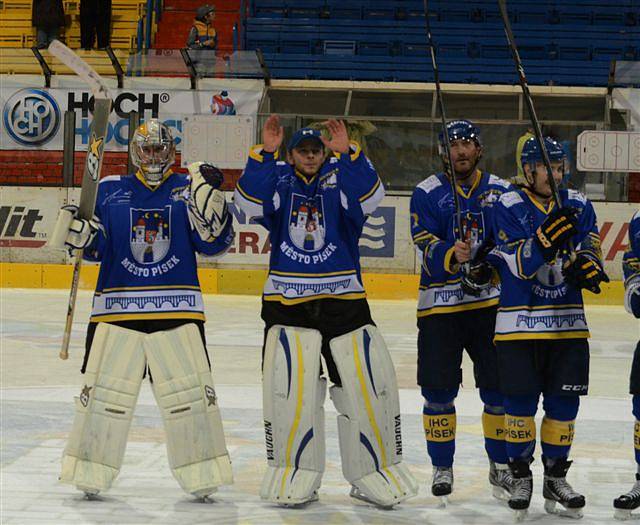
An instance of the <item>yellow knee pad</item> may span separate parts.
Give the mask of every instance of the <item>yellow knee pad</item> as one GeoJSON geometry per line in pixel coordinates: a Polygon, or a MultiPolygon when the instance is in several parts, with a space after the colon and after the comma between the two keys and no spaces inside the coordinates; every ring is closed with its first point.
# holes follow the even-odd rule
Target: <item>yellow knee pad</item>
{"type": "Polygon", "coordinates": [[[482,423],[484,438],[502,441],[505,439],[505,414],[494,414],[483,412],[482,417],[482,423]]]}
{"type": "Polygon", "coordinates": [[[575,420],[567,421],[561,421],[552,419],[545,416],[543,419],[541,427],[541,441],[548,444],[558,446],[570,446],[573,441],[575,424],[575,420]]]}
{"type": "Polygon", "coordinates": [[[448,414],[439,414],[437,415],[423,414],[423,423],[426,441],[443,442],[453,441],[455,438],[457,422],[456,413],[452,413],[448,414]]]}
{"type": "Polygon", "coordinates": [[[505,414],[504,418],[505,432],[505,441],[513,443],[524,443],[535,440],[536,436],[536,430],[534,416],[516,416],[508,414],[505,414]]]}

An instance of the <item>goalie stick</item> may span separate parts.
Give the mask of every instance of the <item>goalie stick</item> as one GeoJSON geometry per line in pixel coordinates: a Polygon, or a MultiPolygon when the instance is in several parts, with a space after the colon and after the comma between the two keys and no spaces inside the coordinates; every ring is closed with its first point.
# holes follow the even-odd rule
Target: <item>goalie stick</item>
{"type": "MultiPolygon", "coordinates": [[[[81,185],[81,191],[77,217],[81,219],[91,220],[94,212],[108,126],[109,116],[112,103],[108,89],[100,76],[81,58],[65,45],[57,40],[53,40],[48,49],[51,54],[76,73],[90,88],[94,97],[94,106],[93,119],[90,131],[90,137],[81,185]]],[[[68,353],[82,261],[82,250],[74,250],[75,258],[63,339],[59,357],[65,361],[68,357],[68,353]]]]}

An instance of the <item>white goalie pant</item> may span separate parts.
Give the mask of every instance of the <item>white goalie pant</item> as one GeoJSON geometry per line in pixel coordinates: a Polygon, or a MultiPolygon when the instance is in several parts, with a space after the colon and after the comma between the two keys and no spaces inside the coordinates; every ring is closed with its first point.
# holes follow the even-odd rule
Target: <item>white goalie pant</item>
{"type": "Polygon", "coordinates": [[[389,507],[417,494],[418,486],[414,478],[402,461],[402,444],[399,399],[394,366],[383,338],[374,325],[367,325],[330,341],[331,353],[341,378],[342,387],[334,386],[329,391],[338,413],[338,427],[343,474],[363,499],[384,507],[389,507]]]}
{"type": "Polygon", "coordinates": [[[214,492],[217,486],[232,483],[231,466],[223,435],[221,418],[201,337],[195,324],[187,324],[172,330],[147,334],[100,322],[96,329],[85,376],[85,384],[80,397],[76,399],[76,414],[72,431],[63,456],[61,481],[73,484],[81,490],[92,493],[109,489],[121,466],[130,425],[147,360],[153,378],[152,387],[163,417],[167,440],[168,457],[173,474],[186,492],[201,497],[214,492]]]}
{"type": "Polygon", "coordinates": [[[323,406],[326,393],[326,380],[320,378],[320,354],[322,338],[317,330],[276,325],[268,331],[263,366],[263,409],[268,465],[261,487],[261,498],[285,506],[302,504],[314,499],[321,482],[325,466],[324,411],[323,406]]]}

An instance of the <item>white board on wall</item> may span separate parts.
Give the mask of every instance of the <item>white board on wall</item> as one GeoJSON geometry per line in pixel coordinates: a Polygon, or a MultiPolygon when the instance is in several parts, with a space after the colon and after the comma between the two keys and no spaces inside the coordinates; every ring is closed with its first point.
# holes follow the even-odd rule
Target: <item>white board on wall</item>
{"type": "Polygon", "coordinates": [[[196,161],[210,162],[220,168],[237,169],[243,169],[246,163],[247,153],[253,144],[255,118],[251,116],[192,115],[183,117],[183,139],[181,163],[183,168],[196,161]]]}

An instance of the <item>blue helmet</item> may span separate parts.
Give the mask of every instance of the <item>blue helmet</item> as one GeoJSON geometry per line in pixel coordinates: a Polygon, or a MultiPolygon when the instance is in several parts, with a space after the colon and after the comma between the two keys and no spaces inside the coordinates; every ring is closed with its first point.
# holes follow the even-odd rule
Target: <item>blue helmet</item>
{"type": "MultiPolygon", "coordinates": [[[[473,140],[480,149],[482,145],[480,130],[477,126],[468,120],[454,120],[447,123],[446,127],[450,142],[463,139],[466,140],[473,140]]],[[[439,143],[441,150],[444,150],[444,137],[442,131],[439,134],[439,143]]]]}
{"type": "MultiPolygon", "coordinates": [[[[532,137],[524,143],[520,158],[521,165],[529,164],[534,167],[536,163],[543,162],[543,156],[536,137],[532,137]]],[[[550,161],[563,161],[568,157],[561,143],[550,137],[544,137],[544,145],[550,161]]],[[[529,184],[533,184],[533,180],[528,177],[525,171],[525,177],[529,184]]]]}
{"type": "MultiPolygon", "coordinates": [[[[524,143],[520,159],[522,165],[527,164],[533,164],[543,161],[543,157],[536,137],[532,137],[524,143]]],[[[565,159],[567,155],[562,145],[557,141],[549,137],[544,137],[544,145],[549,157],[549,160],[554,161],[559,161],[565,159]]]]}

